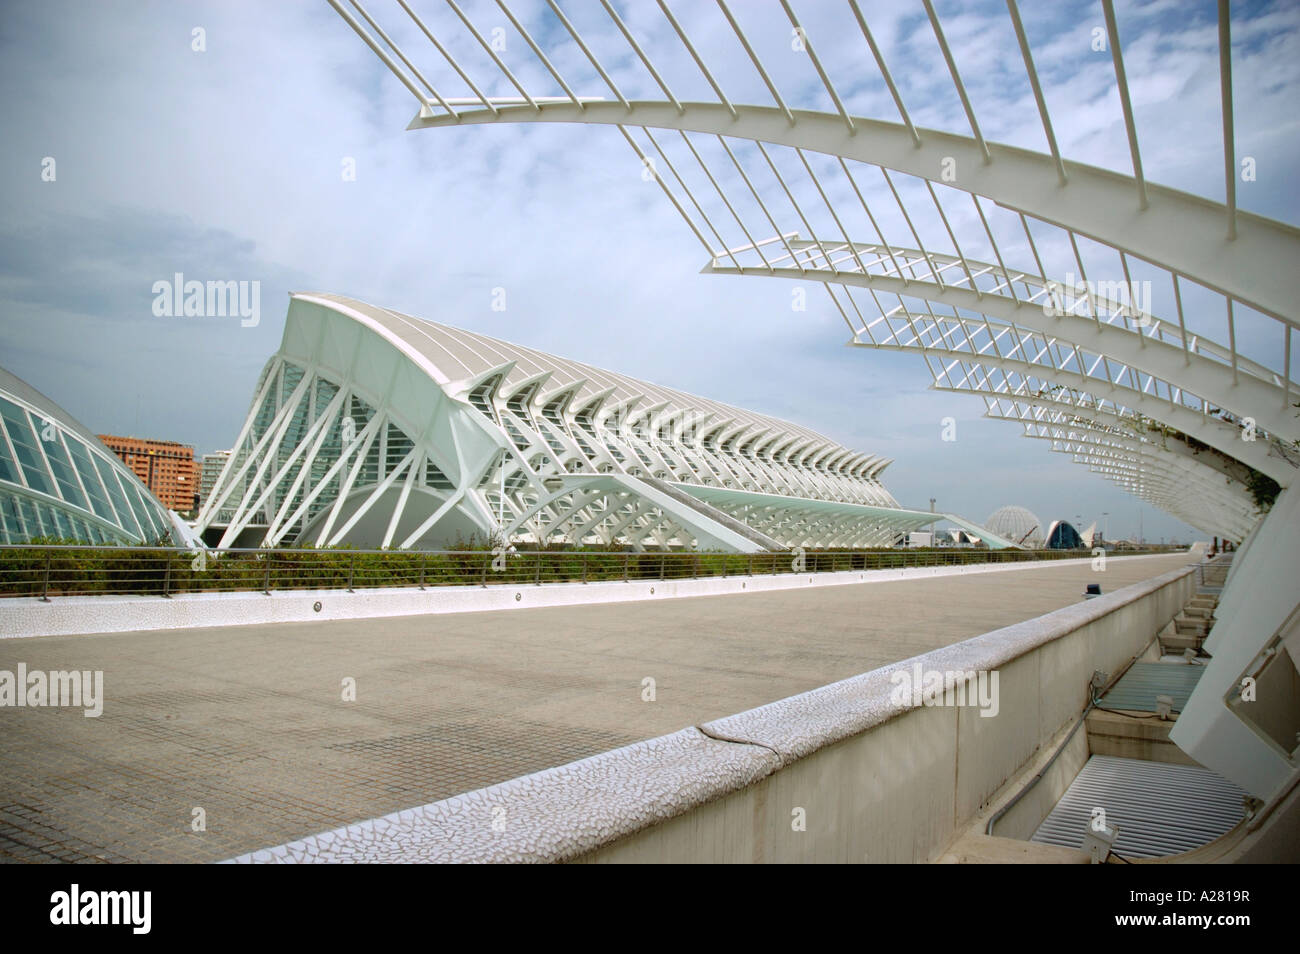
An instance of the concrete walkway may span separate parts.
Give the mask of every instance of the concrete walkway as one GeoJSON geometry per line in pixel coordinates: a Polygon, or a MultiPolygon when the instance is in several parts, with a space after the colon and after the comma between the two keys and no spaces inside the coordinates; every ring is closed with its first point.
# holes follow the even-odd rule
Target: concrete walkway
{"type": "Polygon", "coordinates": [[[104,670],[103,716],[90,719],[74,708],[0,708],[0,861],[213,861],[477,788],[775,700],[1078,602],[1086,584],[1099,581],[1107,592],[1187,564],[1189,556],[1111,559],[1101,575],[1084,566],[1039,565],[1009,572],[663,601],[396,618],[0,640],[0,670],[104,670]],[[344,701],[345,680],[355,680],[356,701],[344,701]],[[202,809],[206,831],[192,831],[195,809],[202,809]],[[654,701],[643,701],[645,678],[654,679],[654,701]]]}

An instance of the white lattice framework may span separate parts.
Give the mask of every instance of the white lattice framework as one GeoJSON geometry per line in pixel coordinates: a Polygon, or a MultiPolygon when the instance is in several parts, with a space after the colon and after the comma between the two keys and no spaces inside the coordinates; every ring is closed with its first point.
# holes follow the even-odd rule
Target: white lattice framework
{"type": "Polygon", "coordinates": [[[1008,543],[957,517],[902,508],[878,480],[889,460],[852,451],[806,428],[519,346],[334,295],[296,294],[292,298],[281,348],[268,362],[232,452],[198,520],[199,532],[218,531],[217,545],[353,544],[382,547],[451,546],[460,540],[631,546],[637,550],[697,547],[747,552],[794,547],[889,547],[905,534],[947,516],[998,548],[1008,543]]]}
{"type": "Polygon", "coordinates": [[[838,6],[837,36],[860,36],[862,54],[851,67],[835,68],[812,36],[789,1],[734,9],[722,0],[712,12],[732,42],[723,49],[714,30],[707,49],[693,40],[665,0],[658,0],[655,21],[644,7],[511,4],[501,0],[474,19],[453,0],[416,9],[400,0],[378,18],[358,2],[328,1],[419,101],[412,130],[508,122],[616,125],[705,250],[707,273],[777,277],[822,282],[858,346],[923,354],[940,389],[997,397],[1029,410],[1049,391],[1134,424],[1124,443],[1095,442],[1075,459],[1206,532],[1240,539],[1258,519],[1247,484],[1253,470],[1289,487],[1300,457],[1291,360],[1300,232],[1286,224],[1241,211],[1236,207],[1237,161],[1233,141],[1230,9],[1219,0],[1219,26],[1225,202],[1191,195],[1146,181],[1123,55],[1120,25],[1111,0],[1100,2],[1132,166],[1131,176],[1070,161],[1062,155],[1018,3],[1006,0],[1009,31],[1042,125],[1045,152],[987,141],[933,2],[921,0],[938,56],[906,67],[946,71],[971,132],[960,134],[916,126],[861,6],[854,0],[838,6]],[[751,32],[787,21],[800,49],[800,83],[781,83],[759,55],[751,32]],[[884,84],[897,117],[859,115],[852,107],[864,78],[884,84]],[[702,77],[713,98],[693,100],[674,95],[674,85],[697,86],[702,77]],[[756,102],[739,102],[725,92],[736,88],[763,93],[756,102]],[[1169,308],[1159,315],[1150,309],[1153,288],[1169,308]],[[648,79],[627,93],[632,66],[648,79]]]}

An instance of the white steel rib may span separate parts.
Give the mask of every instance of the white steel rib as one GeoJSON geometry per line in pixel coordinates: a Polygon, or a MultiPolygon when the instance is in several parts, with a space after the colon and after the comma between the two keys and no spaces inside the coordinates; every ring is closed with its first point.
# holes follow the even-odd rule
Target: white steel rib
{"type": "MultiPolygon", "coordinates": [[[[1007,3],[1008,59],[1019,62],[1043,127],[1046,153],[987,140],[936,8],[924,2],[939,61],[906,63],[908,70],[944,69],[970,135],[917,126],[858,2],[817,9],[818,34],[789,2],[734,8],[717,0],[707,46],[691,33],[706,11],[686,22],[666,3],[624,15],[608,0],[590,8],[549,0],[544,8],[496,0],[510,30],[477,22],[455,3],[399,4],[378,18],[359,2],[328,1],[418,100],[412,130],[494,123],[578,123],[616,126],[707,252],[706,272],[819,281],[844,317],[856,346],[920,352],[932,364],[944,354],[968,369],[957,389],[994,394],[994,381],[1031,376],[1049,387],[1077,389],[1092,400],[1115,402],[1192,449],[1206,445],[1244,465],[1230,476],[1235,502],[1253,471],[1288,487],[1300,462],[1300,427],[1290,355],[1300,293],[1300,230],[1238,209],[1231,136],[1224,156],[1227,203],[1161,186],[1145,176],[1121,43],[1124,28],[1110,3],[1102,4],[1132,175],[1078,163],[1062,155],[1034,59],[1033,33],[1014,0],[1007,3]],[[804,77],[795,85],[766,65],[752,29],[769,27],[773,17],[790,26],[804,77]],[[853,69],[834,65],[818,45],[833,14],[845,36],[860,36],[862,55],[853,69]],[[856,90],[865,76],[885,83],[895,115],[861,115],[856,90]],[[1243,351],[1241,329],[1273,343],[1243,351]],[[703,79],[714,100],[682,97],[703,79]],[[734,91],[763,94],[745,102],[734,91]],[[885,227],[903,232],[889,242],[885,227]]],[[[1238,534],[1242,516],[1215,498],[1176,508],[1206,532],[1238,534]]],[[[1141,481],[1123,485],[1168,510],[1170,497],[1146,492],[1141,481]]],[[[1230,105],[1230,58],[1223,58],[1224,103],[1230,105]]],[[[1226,3],[1220,9],[1220,40],[1230,37],[1226,3]]]]}

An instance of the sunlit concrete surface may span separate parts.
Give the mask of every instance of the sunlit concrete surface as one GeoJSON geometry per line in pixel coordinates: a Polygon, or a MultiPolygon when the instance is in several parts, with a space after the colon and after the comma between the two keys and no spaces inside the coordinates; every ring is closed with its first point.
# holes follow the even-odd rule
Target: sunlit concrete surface
{"type": "Polygon", "coordinates": [[[1107,592],[1186,564],[1188,555],[1110,560],[1100,575],[1085,565],[1036,566],[996,574],[647,602],[385,619],[0,640],[0,670],[104,670],[103,716],[87,719],[78,708],[0,708],[0,858],[9,861],[213,861],[438,799],[757,706],[1075,603],[1088,583],[1099,582],[1107,592]],[[203,809],[207,831],[192,831],[195,809],[203,809]],[[356,702],[343,701],[346,679],[355,679],[356,702]],[[645,678],[654,678],[655,701],[643,701],[645,678]]]}

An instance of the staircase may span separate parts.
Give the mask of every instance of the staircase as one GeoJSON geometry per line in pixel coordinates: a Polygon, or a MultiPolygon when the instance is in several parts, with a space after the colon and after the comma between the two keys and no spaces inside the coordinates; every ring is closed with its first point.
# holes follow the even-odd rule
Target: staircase
{"type": "Polygon", "coordinates": [[[1218,602],[1232,559],[1230,553],[1198,566],[1198,590],[1175,618],[1173,622],[1173,632],[1162,633],[1159,638],[1162,654],[1182,654],[1189,648],[1201,655],[1202,644],[1214,625],[1218,602]]]}

